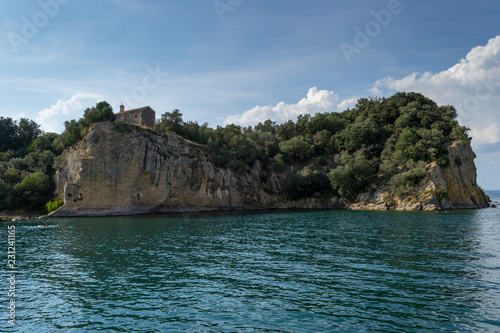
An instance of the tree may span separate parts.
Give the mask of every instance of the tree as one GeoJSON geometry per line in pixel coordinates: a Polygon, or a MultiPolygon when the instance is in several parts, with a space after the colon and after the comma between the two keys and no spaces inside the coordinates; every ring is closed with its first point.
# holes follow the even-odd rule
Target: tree
{"type": "Polygon", "coordinates": [[[12,186],[11,186],[6,182],[2,179],[0,177],[0,199],[1,197],[0,204],[0,210],[6,210],[11,208],[12,194],[12,186]]]}
{"type": "Polygon", "coordinates": [[[316,132],[317,133],[313,136],[313,140],[314,148],[317,154],[324,153],[330,153],[333,149],[332,145],[330,145],[332,137],[331,133],[328,130],[324,129],[324,130],[316,132]]]}
{"type": "Polygon", "coordinates": [[[375,142],[379,142],[379,132],[378,125],[373,121],[369,119],[362,116],[356,118],[355,122],[346,128],[343,133],[344,135],[344,146],[348,151],[352,153],[359,149],[365,144],[370,144],[375,142]]]}
{"type": "Polygon", "coordinates": [[[400,134],[396,143],[395,144],[394,148],[396,152],[399,151],[404,155],[405,160],[412,159],[417,159],[419,154],[416,148],[416,144],[418,140],[418,138],[412,129],[408,128],[404,128],[400,134]]]}
{"type": "Polygon", "coordinates": [[[299,161],[307,159],[312,155],[314,151],[312,146],[304,136],[296,136],[286,141],[280,142],[279,145],[281,151],[290,161],[297,160],[299,161]]]}
{"type": "Polygon", "coordinates": [[[19,122],[13,120],[9,118],[0,117],[0,152],[4,152],[11,150],[20,155],[24,154],[26,150],[33,140],[42,134],[40,127],[36,122],[24,118],[20,118],[19,122]]]}
{"type": "Polygon", "coordinates": [[[62,151],[56,147],[55,141],[57,140],[58,136],[56,133],[45,133],[34,140],[30,145],[28,149],[29,152],[35,152],[40,153],[47,150],[57,154],[61,153],[62,151]]]}
{"type": "Polygon", "coordinates": [[[27,175],[21,182],[15,185],[13,189],[16,194],[17,199],[15,203],[15,208],[25,207],[29,211],[41,210],[52,194],[49,176],[41,172],[36,172],[27,175]]]}
{"type": "Polygon", "coordinates": [[[65,121],[64,124],[65,129],[61,135],[60,136],[59,141],[63,147],[67,147],[71,146],[75,144],[82,139],[82,135],[81,135],[83,127],[83,123],[75,120],[71,120],[69,121],[65,121]]]}
{"type": "Polygon", "coordinates": [[[64,121],[65,130],[61,135],[57,143],[64,148],[74,145],[84,137],[91,125],[98,122],[111,121],[116,120],[111,106],[106,101],[98,102],[95,107],[85,109],[83,117],[78,120],[64,121]]]}
{"type": "Polygon", "coordinates": [[[39,123],[38,124],[32,120],[24,119],[26,118],[21,118],[18,124],[17,143],[18,149],[27,149],[32,142],[39,136],[42,134],[39,123]]]}
{"type": "Polygon", "coordinates": [[[285,190],[289,198],[293,200],[312,196],[316,193],[327,192],[331,192],[331,187],[327,176],[313,165],[309,165],[304,168],[298,173],[293,172],[289,172],[287,176],[286,188],[285,190]]]}
{"type": "Polygon", "coordinates": [[[5,152],[9,150],[12,150],[16,147],[14,142],[16,135],[17,127],[13,119],[9,118],[0,117],[0,152],[5,152]]]}
{"type": "Polygon", "coordinates": [[[294,122],[290,120],[278,126],[276,130],[276,134],[282,139],[280,140],[288,140],[295,136],[296,134],[296,126],[294,122]]]}
{"type": "Polygon", "coordinates": [[[258,125],[255,126],[255,130],[258,132],[264,133],[265,132],[270,132],[274,134],[276,130],[276,123],[275,121],[267,120],[262,123],[261,121],[258,125]]]}
{"type": "Polygon", "coordinates": [[[425,163],[421,161],[417,163],[413,162],[407,163],[407,171],[402,172],[392,176],[389,182],[389,184],[394,192],[398,193],[406,190],[410,190],[412,187],[420,182],[420,180],[424,178],[426,173],[425,163]]]}
{"type": "Polygon", "coordinates": [[[87,127],[94,123],[106,121],[115,121],[115,115],[112,108],[108,102],[104,101],[100,101],[102,102],[97,103],[95,107],[85,109],[82,121],[83,127],[87,127]]]}
{"type": "Polygon", "coordinates": [[[169,132],[174,132],[180,135],[184,134],[183,133],[183,127],[184,123],[182,117],[182,113],[177,109],[173,110],[175,111],[170,112],[166,112],[161,115],[161,118],[157,124],[156,129],[159,132],[165,134],[169,132]]]}
{"type": "Polygon", "coordinates": [[[360,154],[353,156],[346,155],[343,159],[342,164],[336,168],[331,170],[328,174],[333,189],[339,193],[339,195],[349,201],[354,201],[358,193],[364,189],[371,181],[371,178],[373,171],[371,164],[365,157],[360,154]]]}

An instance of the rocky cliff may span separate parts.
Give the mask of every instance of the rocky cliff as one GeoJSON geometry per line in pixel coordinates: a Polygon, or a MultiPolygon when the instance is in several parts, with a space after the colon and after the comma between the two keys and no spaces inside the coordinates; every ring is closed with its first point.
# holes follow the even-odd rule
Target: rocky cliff
{"type": "Polygon", "coordinates": [[[366,193],[359,195],[356,202],[350,205],[350,209],[382,209],[419,210],[464,209],[475,209],[488,207],[489,198],[479,186],[476,181],[477,175],[474,160],[476,156],[467,140],[455,141],[448,147],[450,163],[448,167],[443,169],[434,162],[426,166],[427,172],[425,178],[410,191],[404,194],[396,195],[385,189],[380,189],[372,194],[366,193]]]}
{"type": "Polygon", "coordinates": [[[288,199],[281,193],[286,181],[286,172],[272,172],[261,182],[261,165],[257,161],[250,171],[242,174],[216,166],[207,148],[185,140],[175,135],[161,136],[149,130],[134,126],[117,127],[115,123],[96,123],[82,142],[65,152],[63,165],[56,175],[57,190],[64,196],[64,206],[52,215],[59,216],[106,215],[211,210],[284,208],[371,209],[431,209],[480,208],[488,206],[488,198],[476,183],[476,170],[473,161],[475,157],[467,140],[454,142],[449,149],[451,162],[449,167],[442,169],[434,163],[427,165],[427,177],[417,185],[413,192],[398,196],[383,188],[373,193],[360,194],[355,203],[346,203],[340,198],[313,198],[294,201],[288,199]]]}

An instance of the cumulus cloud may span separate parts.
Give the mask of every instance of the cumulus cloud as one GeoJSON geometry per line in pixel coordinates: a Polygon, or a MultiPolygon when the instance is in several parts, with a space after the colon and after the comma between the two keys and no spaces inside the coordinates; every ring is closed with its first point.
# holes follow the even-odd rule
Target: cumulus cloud
{"type": "Polygon", "coordinates": [[[413,73],[404,78],[399,79],[388,77],[378,81],[371,87],[371,92],[376,95],[385,95],[397,91],[415,91],[424,94],[441,105],[454,105],[458,111],[460,123],[471,128],[471,134],[475,148],[486,149],[486,145],[496,144],[500,143],[500,90],[500,35],[489,40],[488,45],[475,47],[458,63],[446,70],[438,73],[413,73]]]}
{"type": "Polygon", "coordinates": [[[353,108],[356,105],[359,98],[357,97],[353,97],[355,98],[351,98],[344,100],[337,105],[337,109],[338,111],[342,111],[353,108]]]}
{"type": "Polygon", "coordinates": [[[50,107],[43,110],[38,113],[38,117],[35,118],[36,122],[41,125],[42,130],[49,132],[53,132],[60,133],[64,128],[64,121],[81,118],[85,109],[94,105],[99,101],[103,100],[102,96],[95,94],[84,94],[80,93],[71,97],[69,100],[64,101],[60,100],[55,104],[50,107]]]}
{"type": "Polygon", "coordinates": [[[274,106],[257,106],[240,114],[228,116],[224,121],[225,124],[233,123],[245,126],[254,125],[260,122],[270,119],[278,123],[282,123],[288,120],[295,120],[299,115],[306,114],[311,114],[343,110],[357,103],[353,98],[339,103],[339,96],[332,91],[324,90],[319,90],[315,86],[308,90],[307,96],[295,104],[288,104],[281,102],[274,106]]]}
{"type": "Polygon", "coordinates": [[[499,123],[493,123],[488,126],[485,127],[480,130],[476,129],[477,128],[472,128],[470,133],[472,137],[476,139],[478,145],[485,144],[495,144],[500,142],[500,128],[498,124],[499,123]]]}

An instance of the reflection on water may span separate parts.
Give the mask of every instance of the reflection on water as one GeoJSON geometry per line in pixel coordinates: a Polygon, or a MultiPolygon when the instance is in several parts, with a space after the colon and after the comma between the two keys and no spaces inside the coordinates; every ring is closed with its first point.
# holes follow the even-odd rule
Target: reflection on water
{"type": "Polygon", "coordinates": [[[35,223],[18,224],[17,246],[19,267],[18,286],[18,329],[23,332],[118,331],[150,332],[179,331],[227,332],[242,331],[283,332],[348,331],[403,331],[414,332],[423,330],[480,331],[500,331],[500,235],[498,210],[486,209],[481,211],[425,212],[359,212],[351,211],[227,213],[55,220],[47,223],[60,225],[56,228],[33,228],[35,223]]]}

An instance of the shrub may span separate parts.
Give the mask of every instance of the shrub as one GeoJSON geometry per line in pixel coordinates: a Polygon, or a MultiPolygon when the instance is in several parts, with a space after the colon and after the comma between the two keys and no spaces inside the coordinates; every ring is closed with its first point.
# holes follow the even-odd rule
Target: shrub
{"type": "Polygon", "coordinates": [[[127,133],[131,131],[130,126],[126,122],[122,121],[117,121],[115,124],[115,130],[121,134],[123,134],[127,133]]]}
{"type": "Polygon", "coordinates": [[[63,205],[63,201],[58,199],[53,199],[55,200],[50,201],[45,205],[47,213],[47,214],[52,212],[56,210],[62,206],[63,205]]]}
{"type": "Polygon", "coordinates": [[[286,141],[280,142],[279,145],[280,149],[285,156],[290,160],[295,160],[299,161],[308,159],[312,155],[314,151],[312,147],[308,142],[306,138],[302,136],[296,136],[286,141]]]}
{"type": "Polygon", "coordinates": [[[319,171],[312,165],[306,167],[297,173],[293,172],[290,172],[287,177],[286,190],[288,197],[293,200],[312,196],[316,193],[327,192],[331,192],[331,188],[328,177],[324,173],[319,171]]]}
{"type": "Polygon", "coordinates": [[[28,211],[33,211],[40,210],[44,205],[46,198],[51,195],[51,184],[48,175],[41,172],[36,172],[27,175],[20,183],[16,184],[13,188],[17,198],[16,206],[21,207],[26,207],[28,211]]]}
{"type": "Polygon", "coordinates": [[[448,197],[448,192],[444,189],[440,189],[436,191],[436,197],[440,204],[442,200],[448,197]]]}
{"type": "Polygon", "coordinates": [[[339,166],[328,173],[328,177],[331,182],[332,188],[342,197],[348,201],[354,201],[358,193],[360,192],[370,183],[373,170],[369,161],[363,155],[351,156],[348,155],[343,158],[343,165],[339,166]]]}
{"type": "Polygon", "coordinates": [[[425,177],[426,173],[425,163],[421,162],[420,161],[417,165],[413,165],[408,171],[402,172],[391,177],[389,184],[395,192],[401,192],[405,190],[409,189],[417,184],[425,177]]]}

